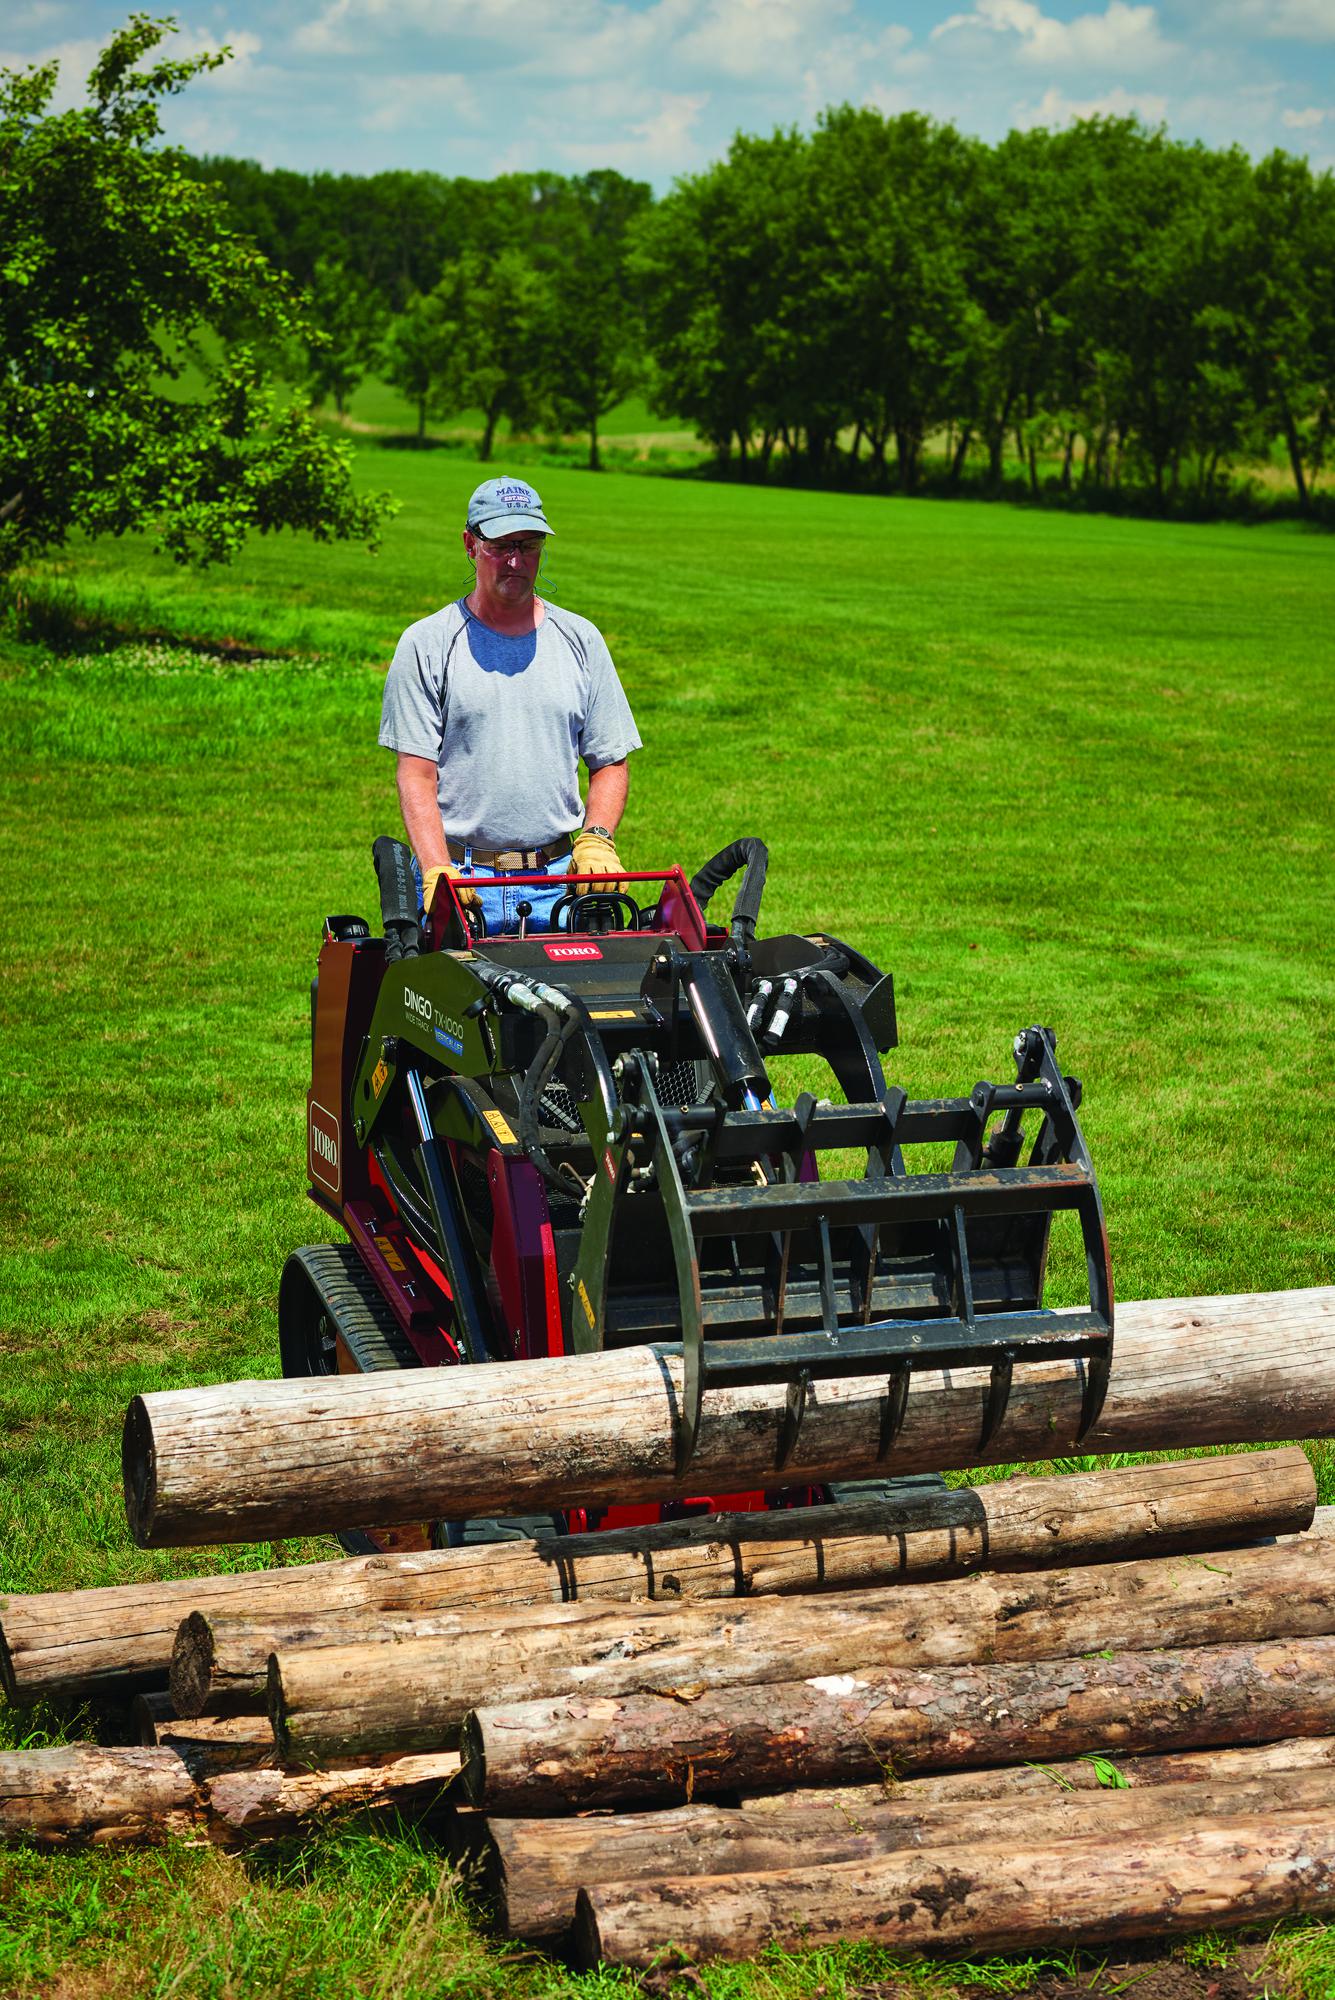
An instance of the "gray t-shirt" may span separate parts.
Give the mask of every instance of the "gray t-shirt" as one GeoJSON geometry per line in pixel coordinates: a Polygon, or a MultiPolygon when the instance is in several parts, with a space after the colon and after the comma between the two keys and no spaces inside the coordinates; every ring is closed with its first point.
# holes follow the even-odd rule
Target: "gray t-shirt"
{"type": "Polygon", "coordinates": [[[399,640],[385,685],[379,744],[438,762],[438,800],[446,833],[453,841],[493,849],[544,845],[579,826],[582,814],[577,765],[581,757],[591,770],[623,760],[641,742],[606,644],[591,622],[548,605],[536,631],[515,637],[499,634],[474,617],[460,599],[410,627],[399,640]]]}

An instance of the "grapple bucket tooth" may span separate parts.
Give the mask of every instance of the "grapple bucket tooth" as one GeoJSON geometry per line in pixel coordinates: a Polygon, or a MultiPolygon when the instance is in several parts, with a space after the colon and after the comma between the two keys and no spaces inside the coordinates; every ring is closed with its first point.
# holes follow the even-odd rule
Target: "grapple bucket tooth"
{"type": "Polygon", "coordinates": [[[906,1362],[890,1367],[887,1380],[887,1394],[882,1410],[877,1457],[879,1463],[884,1463],[889,1457],[903,1425],[907,1407],[911,1370],[906,1362]]]}
{"type": "Polygon", "coordinates": [[[1085,1363],[1081,1411],[1076,1439],[1076,1443],[1082,1443],[1098,1421],[1105,1401],[1110,1379],[1111,1359],[1109,1354],[1093,1355],[1085,1363]]]}
{"type": "Polygon", "coordinates": [[[811,1370],[802,1367],[789,1384],[783,1416],[780,1423],[776,1455],[776,1469],[781,1471],[790,1459],[796,1446],[806,1406],[811,1380],[811,1370]]]}
{"type": "Polygon", "coordinates": [[[986,1393],[978,1450],[985,1451],[996,1434],[1004,1418],[1010,1395],[1015,1357],[1010,1352],[1002,1352],[995,1357],[992,1364],[988,1389],[986,1393]]]}

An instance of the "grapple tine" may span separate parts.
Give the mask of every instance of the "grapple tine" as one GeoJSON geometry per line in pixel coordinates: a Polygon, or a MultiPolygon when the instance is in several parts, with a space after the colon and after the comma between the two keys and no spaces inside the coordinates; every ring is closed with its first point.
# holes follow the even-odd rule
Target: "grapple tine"
{"type": "Polygon", "coordinates": [[[906,1361],[893,1366],[888,1373],[886,1398],[882,1410],[877,1457],[881,1464],[887,1460],[902,1428],[906,1412],[910,1381],[910,1368],[906,1361]]]}
{"type": "Polygon", "coordinates": [[[1075,1441],[1081,1444],[1097,1422],[1102,1411],[1110,1379],[1111,1359],[1108,1354],[1092,1356],[1084,1362],[1084,1378],[1079,1426],[1075,1441]]]}
{"type": "Polygon", "coordinates": [[[802,1368],[788,1385],[784,1414],[780,1423],[776,1455],[776,1468],[782,1471],[795,1449],[804,1415],[811,1378],[810,1369],[802,1368]]]}
{"type": "Polygon", "coordinates": [[[1009,1399],[1013,1374],[1014,1356],[1005,1351],[994,1360],[985,1402],[979,1444],[980,1452],[987,1448],[1003,1421],[1009,1399]]]}

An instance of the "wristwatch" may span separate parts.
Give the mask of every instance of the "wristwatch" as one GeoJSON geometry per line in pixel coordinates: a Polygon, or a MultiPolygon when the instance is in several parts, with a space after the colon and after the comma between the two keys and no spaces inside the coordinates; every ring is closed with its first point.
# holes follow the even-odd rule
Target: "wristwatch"
{"type": "Polygon", "coordinates": [[[586,824],[580,828],[580,833],[602,837],[611,843],[613,840],[613,835],[610,829],[600,825],[592,825],[586,824]]]}

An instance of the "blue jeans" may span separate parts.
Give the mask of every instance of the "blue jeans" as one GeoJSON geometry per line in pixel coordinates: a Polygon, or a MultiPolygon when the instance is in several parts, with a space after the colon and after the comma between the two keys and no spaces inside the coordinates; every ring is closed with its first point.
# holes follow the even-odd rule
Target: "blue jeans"
{"type": "MultiPolygon", "coordinates": [[[[521,921],[517,906],[522,900],[532,905],[527,927],[532,934],[550,930],[550,912],[569,886],[570,855],[566,855],[539,869],[490,873],[479,868],[460,867],[460,876],[476,887],[489,936],[517,933],[521,921]],[[549,890],[513,879],[525,874],[542,874],[559,879],[559,885],[549,890]]],[[[415,855],[412,860],[412,869],[420,900],[422,884],[421,870],[415,855]]]]}

